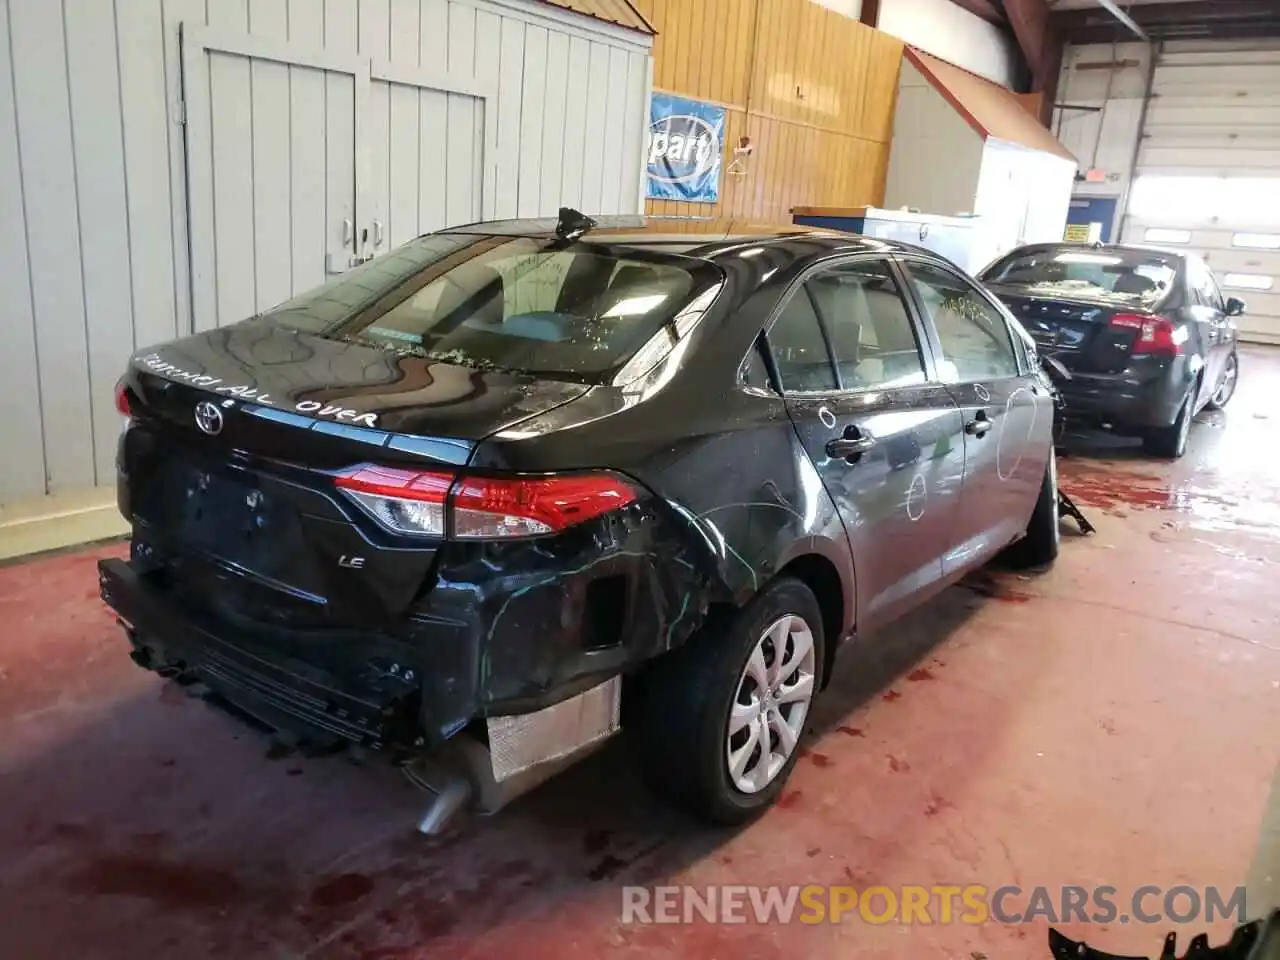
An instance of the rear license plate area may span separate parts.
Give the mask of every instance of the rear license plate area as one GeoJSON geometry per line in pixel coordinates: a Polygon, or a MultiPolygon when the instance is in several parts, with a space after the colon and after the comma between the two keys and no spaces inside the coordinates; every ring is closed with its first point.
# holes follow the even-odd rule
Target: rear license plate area
{"type": "Polygon", "coordinates": [[[291,504],[245,478],[197,465],[170,461],[162,467],[154,478],[153,494],[140,499],[148,518],[183,548],[201,553],[286,584],[297,578],[288,574],[303,558],[303,544],[297,512],[291,504]]]}

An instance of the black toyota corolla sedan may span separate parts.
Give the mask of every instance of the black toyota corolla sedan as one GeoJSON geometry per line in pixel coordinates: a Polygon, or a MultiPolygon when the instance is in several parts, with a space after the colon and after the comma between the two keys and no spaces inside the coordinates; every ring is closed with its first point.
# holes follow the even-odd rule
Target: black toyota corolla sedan
{"type": "Polygon", "coordinates": [[[737,822],[771,804],[794,765],[806,716],[842,640],[881,626],[1001,551],[1030,566],[1051,563],[1059,545],[1050,384],[1035,365],[1034,346],[1001,306],[955,267],[927,251],[846,235],[796,232],[664,235],[641,222],[597,222],[565,210],[558,220],[481,223],[419,238],[257,317],[138,353],[120,383],[119,507],[134,529],[129,560],[101,562],[101,592],[128,634],[133,660],[303,744],[385,751],[448,802],[494,807],[622,728],[632,735],[645,773],[660,792],[713,820],[737,822]]]}
{"type": "Polygon", "coordinates": [[[1224,407],[1236,389],[1238,370],[1236,318],[1244,313],[1245,303],[1235,297],[1224,299],[1206,262],[1191,254],[1137,246],[1048,244],[1019,247],[982,272],[982,280],[1011,310],[1035,340],[1042,354],[1058,359],[1074,376],[1061,384],[1065,418],[1111,427],[1118,432],[1141,437],[1149,454],[1176,459],[1185,453],[1191,423],[1202,407],[1224,407]]]}

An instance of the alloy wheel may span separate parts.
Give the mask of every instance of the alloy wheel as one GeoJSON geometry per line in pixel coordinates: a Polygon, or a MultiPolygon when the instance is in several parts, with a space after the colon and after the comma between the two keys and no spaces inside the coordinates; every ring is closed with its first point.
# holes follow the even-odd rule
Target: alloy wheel
{"type": "Polygon", "coordinates": [[[1238,378],[1238,360],[1234,354],[1230,358],[1221,382],[1211,401],[1214,407],[1223,407],[1230,399],[1234,392],[1238,378]]]}
{"type": "Polygon", "coordinates": [[[1177,441],[1176,452],[1180,456],[1184,453],[1187,446],[1191,424],[1193,419],[1193,399],[1189,395],[1185,403],[1185,407],[1179,421],[1179,431],[1177,441]]]}
{"type": "Polygon", "coordinates": [[[815,690],[816,681],[814,640],[811,628],[801,616],[789,614],[781,617],[766,629],[755,644],[740,676],[727,723],[726,760],[731,781],[737,789],[747,794],[758,793],[775,780],[795,751],[815,690]]]}

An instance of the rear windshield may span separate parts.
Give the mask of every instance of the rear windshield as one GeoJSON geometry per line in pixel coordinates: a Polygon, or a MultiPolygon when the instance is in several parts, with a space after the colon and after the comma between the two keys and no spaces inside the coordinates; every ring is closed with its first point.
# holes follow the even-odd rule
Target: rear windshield
{"type": "Polygon", "coordinates": [[[1177,258],[1157,252],[1111,249],[1049,248],[1015,254],[995,264],[984,273],[982,279],[988,283],[1035,288],[1062,295],[1078,294],[1122,301],[1156,301],[1171,289],[1177,273],[1177,258]]]}
{"type": "Polygon", "coordinates": [[[620,366],[695,297],[722,279],[719,269],[708,262],[633,249],[537,238],[434,234],[410,242],[262,315],[299,330],[482,369],[508,369],[594,381],[620,366]]]}

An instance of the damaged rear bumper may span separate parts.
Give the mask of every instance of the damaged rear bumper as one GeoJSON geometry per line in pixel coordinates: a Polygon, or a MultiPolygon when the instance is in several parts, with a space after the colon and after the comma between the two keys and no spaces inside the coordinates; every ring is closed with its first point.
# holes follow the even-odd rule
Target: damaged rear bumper
{"type": "Polygon", "coordinates": [[[184,682],[201,682],[226,701],[273,729],[289,732],[326,745],[345,741],[376,749],[392,746],[411,746],[421,735],[417,718],[419,690],[415,673],[388,670],[383,677],[364,676],[364,683],[341,680],[333,673],[242,637],[230,638],[174,603],[123,560],[110,559],[99,562],[100,595],[122,621],[133,647],[129,654],[139,666],[184,682]]]}

